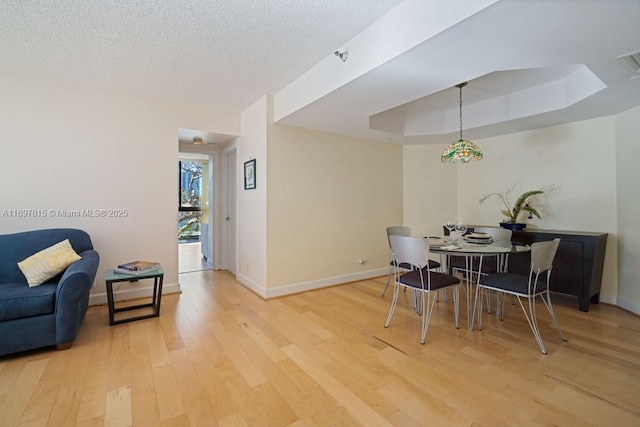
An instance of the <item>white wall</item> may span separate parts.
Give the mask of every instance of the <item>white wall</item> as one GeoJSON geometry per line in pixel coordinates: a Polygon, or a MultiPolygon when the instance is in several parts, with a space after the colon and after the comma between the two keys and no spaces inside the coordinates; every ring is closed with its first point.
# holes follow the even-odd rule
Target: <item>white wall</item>
{"type": "Polygon", "coordinates": [[[395,145],[291,127],[273,123],[269,128],[268,155],[268,279],[269,297],[387,274],[389,259],[385,227],[402,223],[402,147],[395,145]],[[366,262],[359,266],[358,258],[365,258],[366,262]]]}
{"type": "Polygon", "coordinates": [[[498,198],[492,198],[479,205],[478,200],[482,195],[494,192],[503,192],[516,185],[511,203],[524,191],[552,184],[556,187],[548,198],[548,206],[541,208],[542,219],[529,220],[528,228],[536,228],[616,233],[616,195],[615,118],[611,116],[475,141],[483,149],[484,160],[458,166],[458,200],[461,219],[471,223],[497,225],[503,217],[499,211],[504,207],[498,198]]]}
{"type": "Polygon", "coordinates": [[[237,230],[237,252],[236,279],[259,295],[266,297],[267,245],[266,211],[267,207],[267,172],[268,168],[267,149],[267,126],[269,102],[270,97],[264,96],[241,114],[241,137],[237,139],[238,155],[238,165],[237,230]],[[256,160],[255,178],[256,189],[244,190],[244,163],[252,159],[256,160]]]}
{"type": "Polygon", "coordinates": [[[617,242],[615,128],[615,116],[601,118],[474,141],[483,149],[484,157],[482,161],[457,166],[458,176],[458,217],[470,224],[497,225],[501,220],[501,202],[496,198],[489,199],[482,204],[477,203],[481,196],[495,191],[502,192],[516,185],[512,201],[525,191],[552,184],[556,187],[548,198],[548,205],[540,210],[543,219],[530,219],[528,228],[602,232],[609,233],[607,244],[600,298],[604,302],[615,303],[617,292],[617,242]]]}
{"type": "MultiPolygon", "coordinates": [[[[105,302],[104,270],[122,262],[138,259],[158,260],[165,269],[165,291],[178,290],[177,259],[177,130],[181,127],[233,134],[239,133],[239,116],[226,112],[213,110],[203,105],[180,105],[164,103],[160,100],[133,98],[100,92],[89,92],[69,86],[62,86],[4,76],[0,79],[0,128],[3,132],[0,178],[3,182],[0,213],[5,209],[125,209],[127,217],[70,218],[49,215],[45,218],[20,218],[0,216],[0,234],[41,228],[60,227],[82,228],[90,234],[101,259],[95,287],[92,291],[91,303],[105,302]]],[[[134,295],[137,288],[129,288],[130,294],[134,295]]],[[[125,285],[120,291],[128,291],[125,285]]]]}
{"type": "MultiPolygon", "coordinates": [[[[618,229],[616,174],[616,118],[611,116],[475,141],[485,153],[482,161],[456,165],[438,165],[440,153],[445,146],[405,146],[405,153],[405,223],[422,234],[440,233],[447,215],[474,225],[498,225],[502,218],[500,211],[503,207],[498,198],[492,198],[479,205],[478,200],[484,194],[505,191],[516,185],[512,202],[524,191],[554,183],[555,189],[548,199],[548,205],[540,209],[543,218],[531,220],[527,228],[604,232],[609,234],[607,243],[600,301],[615,304],[618,293],[617,247],[618,229]],[[421,191],[421,185],[430,182],[437,183],[441,207],[421,191]],[[458,195],[455,203],[446,199],[443,189],[448,193],[458,195]]],[[[637,133],[632,130],[631,119],[626,119],[625,126],[628,146],[637,133]]],[[[633,168],[629,166],[622,169],[630,173],[633,168]]],[[[628,196],[635,189],[627,187],[628,196]]],[[[628,207],[622,206],[622,210],[629,211],[628,207]]],[[[631,204],[638,206],[635,200],[631,204]]],[[[640,300],[634,296],[636,303],[640,300]]]]}
{"type": "Polygon", "coordinates": [[[415,145],[404,147],[403,153],[404,225],[411,227],[413,236],[427,236],[432,235],[439,236],[443,234],[442,226],[450,218],[455,220],[457,216],[457,170],[454,165],[440,163],[440,155],[444,146],[436,145],[415,145]]]}
{"type": "Polygon", "coordinates": [[[638,165],[638,159],[640,159],[640,145],[637,140],[640,133],[640,106],[616,116],[617,199],[618,243],[618,263],[619,279],[617,301],[617,305],[640,315],[640,271],[637,266],[640,259],[640,228],[637,223],[640,216],[640,169],[638,165]]]}

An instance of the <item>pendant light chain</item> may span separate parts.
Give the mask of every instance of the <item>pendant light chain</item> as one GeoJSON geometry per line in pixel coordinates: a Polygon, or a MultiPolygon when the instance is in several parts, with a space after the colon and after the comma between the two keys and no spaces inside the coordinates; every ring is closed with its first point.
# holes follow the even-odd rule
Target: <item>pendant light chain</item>
{"type": "Polygon", "coordinates": [[[463,139],[463,128],[462,105],[462,88],[467,85],[466,81],[455,86],[459,88],[459,108],[460,130],[460,135],[459,140],[446,147],[441,156],[441,162],[446,163],[457,163],[459,162],[466,163],[473,159],[474,160],[480,160],[483,158],[483,154],[479,147],[472,142],[463,139]]]}
{"type": "Polygon", "coordinates": [[[462,117],[462,89],[463,85],[461,84],[462,85],[458,85],[459,89],[459,102],[460,122],[460,140],[462,140],[463,139],[462,134],[463,130],[462,117]]]}

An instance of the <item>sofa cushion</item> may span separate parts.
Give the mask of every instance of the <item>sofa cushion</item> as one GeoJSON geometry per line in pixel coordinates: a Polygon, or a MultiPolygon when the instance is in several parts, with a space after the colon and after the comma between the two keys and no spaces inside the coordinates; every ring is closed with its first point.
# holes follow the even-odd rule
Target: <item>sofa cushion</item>
{"type": "Polygon", "coordinates": [[[38,286],[47,280],[59,274],[74,262],[81,258],[73,249],[68,239],[67,239],[40,251],[18,263],[19,267],[25,276],[30,287],[38,286]]]}
{"type": "Polygon", "coordinates": [[[55,297],[57,284],[49,282],[34,288],[31,288],[24,283],[10,283],[2,284],[2,292],[0,292],[0,321],[4,321],[46,314],[54,313],[55,309],[55,297]]]}

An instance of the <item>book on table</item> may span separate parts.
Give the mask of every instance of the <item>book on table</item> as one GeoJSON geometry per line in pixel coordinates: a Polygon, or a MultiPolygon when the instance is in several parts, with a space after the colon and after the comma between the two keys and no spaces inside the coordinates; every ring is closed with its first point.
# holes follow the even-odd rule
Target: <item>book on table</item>
{"type": "Polygon", "coordinates": [[[114,272],[122,274],[137,275],[144,274],[158,269],[161,265],[157,262],[149,261],[134,261],[129,263],[119,264],[114,270],[114,272]]]}

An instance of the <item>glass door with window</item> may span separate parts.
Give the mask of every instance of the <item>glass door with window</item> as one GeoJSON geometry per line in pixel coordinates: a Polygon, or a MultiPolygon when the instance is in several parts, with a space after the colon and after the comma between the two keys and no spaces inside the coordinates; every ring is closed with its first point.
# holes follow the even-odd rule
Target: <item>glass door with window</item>
{"type": "Polygon", "coordinates": [[[178,218],[178,240],[182,243],[200,241],[201,229],[201,224],[203,216],[203,175],[205,165],[202,161],[188,160],[182,160],[178,162],[179,176],[179,195],[178,218]]]}

